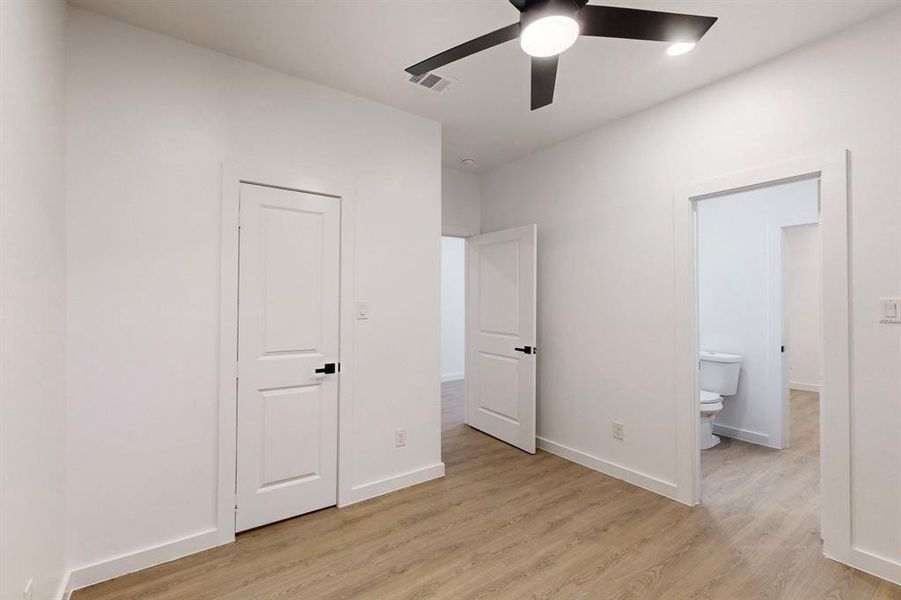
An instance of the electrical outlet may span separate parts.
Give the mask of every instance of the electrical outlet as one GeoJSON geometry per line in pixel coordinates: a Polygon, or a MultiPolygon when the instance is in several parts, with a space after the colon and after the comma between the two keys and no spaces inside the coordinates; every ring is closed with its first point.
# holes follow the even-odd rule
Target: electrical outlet
{"type": "Polygon", "coordinates": [[[614,421],[612,428],[612,434],[614,438],[620,440],[624,440],[624,424],[619,421],[614,421]]]}
{"type": "Polygon", "coordinates": [[[396,429],[395,434],[395,446],[400,447],[405,446],[407,441],[407,436],[406,429],[400,428],[401,429],[396,429]]]}
{"type": "Polygon", "coordinates": [[[34,583],[33,579],[29,579],[23,591],[23,600],[32,600],[33,596],[33,589],[34,583]]]}

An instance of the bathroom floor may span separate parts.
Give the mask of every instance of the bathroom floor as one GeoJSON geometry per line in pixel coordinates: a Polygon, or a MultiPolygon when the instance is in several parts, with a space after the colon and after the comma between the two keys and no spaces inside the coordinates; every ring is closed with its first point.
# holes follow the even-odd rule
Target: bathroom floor
{"type": "Polygon", "coordinates": [[[818,395],[800,392],[792,394],[792,448],[780,452],[728,439],[704,455],[704,504],[694,509],[542,451],[532,456],[463,425],[463,382],[443,384],[443,443],[446,477],[341,509],[327,509],[241,534],[237,542],[78,591],[73,600],[121,599],[125,598],[215,600],[363,598],[442,598],[679,599],[792,599],[899,600],[901,588],[822,557],[818,529],[818,395]]]}

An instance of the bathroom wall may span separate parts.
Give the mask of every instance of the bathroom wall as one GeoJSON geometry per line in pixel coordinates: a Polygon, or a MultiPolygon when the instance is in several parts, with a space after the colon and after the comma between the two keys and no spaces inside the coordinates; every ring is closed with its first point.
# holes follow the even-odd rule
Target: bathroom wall
{"type": "Polygon", "coordinates": [[[787,354],[789,362],[789,387],[793,389],[819,391],[822,371],[821,310],[820,277],[820,251],[819,228],[814,225],[787,228],[785,232],[784,260],[785,274],[785,304],[788,315],[788,335],[787,354]]]}
{"type": "Polygon", "coordinates": [[[723,410],[714,418],[714,432],[777,448],[786,445],[782,435],[784,383],[780,363],[788,358],[781,353],[783,312],[783,228],[817,221],[818,207],[818,180],[807,180],[704,200],[697,203],[699,311],[699,340],[701,349],[738,354],[743,356],[737,395],[725,398],[723,410]]]}
{"type": "Polygon", "coordinates": [[[465,242],[464,238],[442,237],[441,266],[441,349],[442,381],[458,380],[464,378],[465,302],[465,242]]]}

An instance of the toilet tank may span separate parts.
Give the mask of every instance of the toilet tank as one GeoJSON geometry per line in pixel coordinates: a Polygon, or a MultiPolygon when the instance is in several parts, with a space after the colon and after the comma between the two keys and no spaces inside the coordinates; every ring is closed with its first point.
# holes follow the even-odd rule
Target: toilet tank
{"type": "Polygon", "coordinates": [[[700,355],[700,375],[699,382],[701,390],[709,391],[725,396],[736,395],[742,358],[740,355],[701,350],[700,355]]]}

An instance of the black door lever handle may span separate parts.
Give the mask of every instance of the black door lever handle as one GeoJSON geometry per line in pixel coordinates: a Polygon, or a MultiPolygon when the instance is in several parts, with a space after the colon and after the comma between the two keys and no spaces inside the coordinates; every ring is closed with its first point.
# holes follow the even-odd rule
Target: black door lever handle
{"type": "Polygon", "coordinates": [[[514,348],[515,352],[516,351],[522,352],[526,354],[533,354],[533,349],[532,347],[527,345],[521,348],[517,347],[514,348]]]}
{"type": "Polygon", "coordinates": [[[315,373],[332,374],[336,372],[336,363],[327,363],[321,368],[315,369],[315,373]]]}

